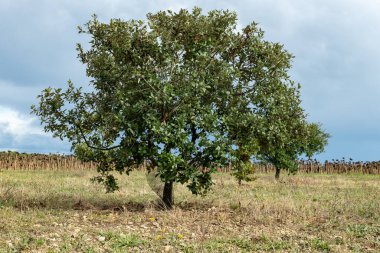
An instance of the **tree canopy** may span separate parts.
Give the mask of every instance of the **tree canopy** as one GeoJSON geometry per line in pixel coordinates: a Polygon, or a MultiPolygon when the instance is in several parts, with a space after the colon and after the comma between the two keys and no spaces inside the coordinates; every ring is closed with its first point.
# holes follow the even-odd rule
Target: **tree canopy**
{"type": "Polygon", "coordinates": [[[113,19],[108,23],[101,23],[95,16],[78,31],[91,37],[90,47],[87,51],[79,43],[77,47],[79,59],[87,66],[86,74],[90,79],[91,91],[85,92],[69,81],[67,90],[47,87],[40,96],[38,105],[32,107],[33,112],[40,117],[46,131],[52,132],[54,136],[70,141],[75,152],[82,160],[98,162],[100,175],[96,179],[105,184],[109,192],[118,188],[117,183],[111,171],[129,172],[143,163],[147,164],[149,170],[157,169],[158,175],[165,184],[164,201],[169,208],[172,204],[172,182],[184,184],[195,194],[205,194],[212,184],[211,175],[217,167],[233,163],[238,172],[253,158],[265,160],[283,167],[303,153],[309,155],[323,150],[327,137],[318,124],[311,124],[306,121],[306,115],[300,105],[299,86],[290,79],[288,72],[291,66],[292,55],[285,50],[282,45],[264,40],[264,33],[255,22],[237,30],[237,16],[235,12],[214,10],[204,15],[199,7],[190,11],[182,9],[177,13],[165,10],[154,14],[149,13],[146,20],[129,20],[113,19]]]}

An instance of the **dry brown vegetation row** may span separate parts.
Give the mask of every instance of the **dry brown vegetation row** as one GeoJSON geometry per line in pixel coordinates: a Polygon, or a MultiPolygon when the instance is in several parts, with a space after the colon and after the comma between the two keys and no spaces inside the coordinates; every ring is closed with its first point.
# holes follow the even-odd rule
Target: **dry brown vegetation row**
{"type": "Polygon", "coordinates": [[[90,162],[85,163],[80,161],[75,157],[71,155],[51,154],[32,154],[13,152],[0,152],[0,168],[8,170],[35,170],[39,169],[56,170],[62,170],[95,169],[97,164],[90,162]]]}
{"type": "MultiPolygon", "coordinates": [[[[89,170],[96,169],[96,163],[90,162],[85,163],[80,161],[73,155],[49,154],[32,154],[13,152],[7,151],[9,152],[0,152],[0,169],[11,170],[34,170],[38,169],[57,170],[89,170]]],[[[340,160],[326,161],[322,163],[316,160],[300,160],[299,165],[299,171],[303,173],[320,173],[324,174],[343,173],[379,174],[380,174],[380,161],[368,162],[355,162],[351,160],[340,160]]],[[[260,173],[271,173],[275,171],[274,165],[268,164],[254,163],[253,167],[255,172],[260,173]]],[[[220,170],[222,171],[228,172],[232,169],[228,167],[226,168],[220,170]]]]}
{"type": "MultiPolygon", "coordinates": [[[[299,172],[304,173],[311,173],[332,174],[336,173],[340,174],[345,173],[373,174],[380,174],[380,161],[366,162],[358,161],[360,162],[355,162],[351,160],[347,161],[344,159],[340,160],[326,161],[322,163],[316,160],[310,160],[299,160],[299,172]]],[[[255,172],[263,173],[274,172],[276,168],[271,164],[255,164],[254,166],[255,172]]]]}

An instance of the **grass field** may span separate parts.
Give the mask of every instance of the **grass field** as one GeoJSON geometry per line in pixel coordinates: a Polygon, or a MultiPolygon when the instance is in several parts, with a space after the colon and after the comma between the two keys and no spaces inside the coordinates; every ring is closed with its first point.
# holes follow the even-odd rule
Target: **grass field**
{"type": "Polygon", "coordinates": [[[176,207],[171,211],[164,211],[159,209],[156,203],[157,197],[148,185],[143,172],[134,172],[130,177],[120,177],[121,190],[111,194],[105,194],[102,186],[91,183],[90,179],[96,173],[87,171],[0,171],[0,252],[261,252],[380,252],[380,177],[376,175],[303,175],[289,176],[283,175],[282,182],[275,182],[273,175],[259,174],[257,180],[240,186],[227,174],[215,174],[215,185],[209,195],[203,198],[192,196],[183,186],[176,186],[175,193],[176,207]]]}

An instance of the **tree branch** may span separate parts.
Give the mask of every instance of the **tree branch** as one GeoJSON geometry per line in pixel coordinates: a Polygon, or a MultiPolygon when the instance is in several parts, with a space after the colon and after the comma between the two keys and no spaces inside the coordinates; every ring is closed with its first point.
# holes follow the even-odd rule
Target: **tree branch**
{"type": "Polygon", "coordinates": [[[109,147],[96,147],[92,145],[91,146],[85,135],[83,132],[82,128],[81,128],[78,123],[78,125],[76,127],[78,128],[81,136],[88,147],[93,149],[105,151],[112,150],[120,147],[123,145],[119,145],[121,144],[115,146],[109,147]]]}

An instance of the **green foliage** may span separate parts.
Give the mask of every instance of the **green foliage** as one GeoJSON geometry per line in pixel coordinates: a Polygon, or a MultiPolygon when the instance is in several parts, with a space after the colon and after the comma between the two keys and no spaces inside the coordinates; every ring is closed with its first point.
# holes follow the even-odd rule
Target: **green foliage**
{"type": "Polygon", "coordinates": [[[254,168],[253,164],[249,161],[245,161],[237,159],[236,159],[232,165],[233,170],[231,174],[238,180],[238,181],[240,185],[242,181],[248,181],[246,182],[252,181],[256,179],[253,175],[254,173],[254,168]]]}
{"type": "Polygon", "coordinates": [[[347,230],[350,233],[354,236],[358,238],[363,238],[367,237],[372,234],[374,237],[380,235],[380,227],[370,226],[372,225],[360,224],[356,224],[354,225],[348,225],[347,230]]]}
{"type": "Polygon", "coordinates": [[[261,126],[255,129],[255,138],[258,140],[260,149],[258,153],[259,159],[273,164],[278,170],[286,169],[291,173],[298,171],[298,159],[302,154],[310,157],[315,154],[322,152],[327,144],[327,140],[330,136],[322,130],[320,125],[315,123],[308,123],[306,119],[306,115],[300,105],[299,87],[291,87],[287,89],[279,89],[273,93],[280,91],[280,94],[275,95],[278,99],[275,106],[268,105],[266,112],[266,116],[261,118],[261,126]]]}
{"type": "Polygon", "coordinates": [[[316,238],[312,240],[311,241],[311,247],[312,249],[324,252],[330,252],[331,250],[331,249],[330,245],[321,238],[316,238]]]}
{"type": "Polygon", "coordinates": [[[248,165],[252,157],[265,160],[283,167],[288,166],[302,153],[309,155],[322,149],[326,142],[320,138],[325,137],[317,125],[309,125],[305,120],[305,114],[300,106],[299,86],[289,79],[288,71],[292,57],[280,44],[265,41],[263,31],[253,22],[238,32],[236,14],[229,11],[210,11],[207,15],[203,15],[200,8],[195,8],[190,12],[183,9],[178,12],[164,11],[147,15],[147,21],[111,19],[109,23],[100,23],[96,17],[78,29],[80,33],[90,36],[90,49],[86,51],[79,43],[77,47],[79,59],[86,67],[92,89],[86,92],[69,81],[67,90],[48,87],[39,97],[39,104],[32,107],[32,112],[39,116],[47,131],[52,132],[55,137],[68,140],[77,156],[84,161],[96,161],[99,165],[99,175],[95,180],[105,184],[109,192],[118,188],[112,170],[127,174],[134,168],[145,163],[150,171],[157,168],[159,176],[164,183],[177,182],[187,185],[193,194],[205,194],[212,184],[211,175],[217,167],[224,166],[232,162],[236,165],[236,176],[242,180],[248,179],[248,165]]]}
{"type": "Polygon", "coordinates": [[[106,236],[106,240],[108,241],[112,241],[112,249],[117,250],[133,247],[136,247],[146,243],[144,240],[140,239],[140,237],[136,235],[132,234],[120,234],[108,233],[106,236]]]}

